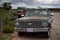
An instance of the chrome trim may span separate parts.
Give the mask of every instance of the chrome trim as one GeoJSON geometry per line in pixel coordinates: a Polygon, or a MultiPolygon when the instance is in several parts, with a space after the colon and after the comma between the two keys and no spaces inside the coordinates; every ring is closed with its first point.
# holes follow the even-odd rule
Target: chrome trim
{"type": "MultiPolygon", "coordinates": [[[[50,28],[46,27],[47,28],[32,28],[33,30],[33,32],[48,32],[50,28]]],[[[15,30],[17,31],[26,32],[28,31],[26,30],[30,28],[18,28],[16,27],[15,30]]]]}

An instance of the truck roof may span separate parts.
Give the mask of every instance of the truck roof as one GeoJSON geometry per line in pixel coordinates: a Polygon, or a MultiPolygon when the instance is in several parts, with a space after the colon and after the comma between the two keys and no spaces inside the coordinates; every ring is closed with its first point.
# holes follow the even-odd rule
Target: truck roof
{"type": "Polygon", "coordinates": [[[29,9],[26,9],[31,11],[32,10],[50,10],[46,8],[36,9],[32,8],[31,10],[29,7],[29,9]]]}

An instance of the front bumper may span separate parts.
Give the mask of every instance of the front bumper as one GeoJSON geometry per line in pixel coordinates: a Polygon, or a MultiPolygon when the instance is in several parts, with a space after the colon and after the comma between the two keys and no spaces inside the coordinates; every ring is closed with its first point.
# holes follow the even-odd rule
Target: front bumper
{"type": "Polygon", "coordinates": [[[22,32],[48,32],[50,28],[46,27],[47,28],[19,28],[15,27],[15,31],[22,32]]]}

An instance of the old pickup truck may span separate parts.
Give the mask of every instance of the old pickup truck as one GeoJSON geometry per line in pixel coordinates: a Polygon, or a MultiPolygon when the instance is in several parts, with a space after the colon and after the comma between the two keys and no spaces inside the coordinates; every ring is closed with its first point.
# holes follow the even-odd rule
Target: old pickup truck
{"type": "Polygon", "coordinates": [[[27,11],[24,17],[20,18],[17,18],[15,21],[15,29],[18,33],[18,35],[20,35],[24,33],[25,32],[40,32],[38,33],[42,32],[46,34],[46,37],[49,37],[50,35],[50,33],[51,25],[53,21],[53,16],[49,10],[47,9],[33,9],[31,10],[32,9],[28,10],[27,11]]]}

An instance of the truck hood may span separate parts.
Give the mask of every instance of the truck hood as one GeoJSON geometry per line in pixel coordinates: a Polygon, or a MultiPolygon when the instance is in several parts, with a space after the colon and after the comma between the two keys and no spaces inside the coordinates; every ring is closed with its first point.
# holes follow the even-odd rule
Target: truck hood
{"type": "Polygon", "coordinates": [[[38,19],[43,20],[48,20],[50,18],[48,17],[22,17],[24,18],[19,18],[15,20],[27,20],[36,19],[34,20],[38,19]]]}

